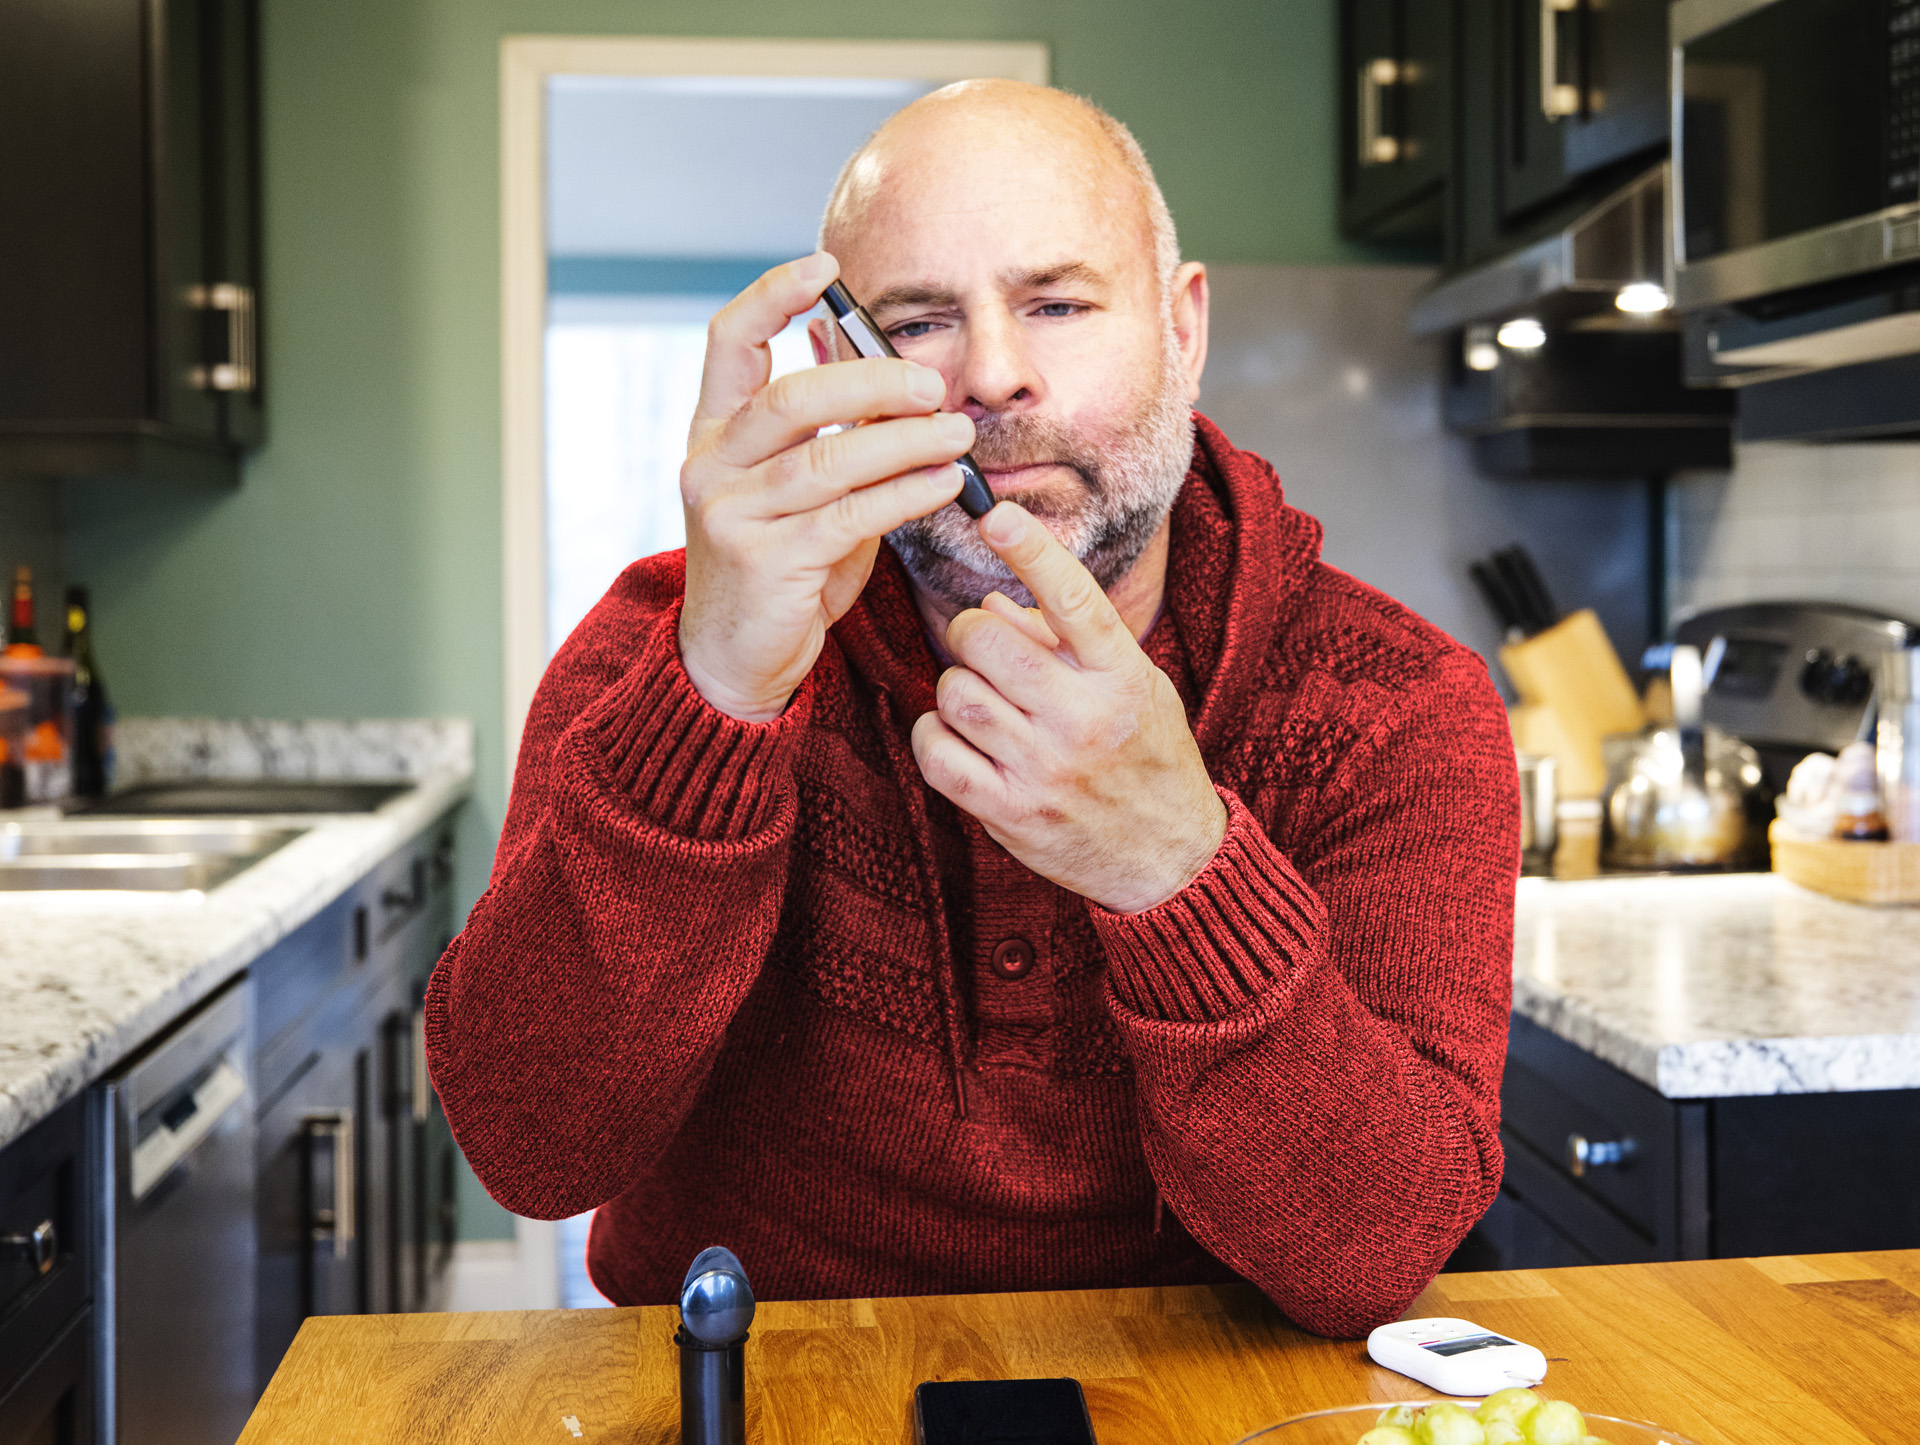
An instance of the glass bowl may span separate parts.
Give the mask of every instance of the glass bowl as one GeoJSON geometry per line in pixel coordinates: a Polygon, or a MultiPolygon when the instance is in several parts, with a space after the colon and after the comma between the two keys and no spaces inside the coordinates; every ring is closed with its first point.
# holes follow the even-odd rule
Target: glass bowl
{"type": "MultiPolygon", "coordinates": [[[[1353,1445],[1375,1423],[1381,1413],[1401,1403],[1421,1409],[1440,1401],[1432,1399],[1400,1401],[1378,1401],[1308,1412],[1242,1436],[1237,1445],[1353,1445]]],[[[1608,1445],[1696,1445],[1687,1436],[1651,1423],[1583,1411],[1589,1434],[1601,1438],[1608,1445]]],[[[1478,1399],[1455,1398],[1453,1402],[1472,1412],[1481,1403],[1478,1399]]]]}

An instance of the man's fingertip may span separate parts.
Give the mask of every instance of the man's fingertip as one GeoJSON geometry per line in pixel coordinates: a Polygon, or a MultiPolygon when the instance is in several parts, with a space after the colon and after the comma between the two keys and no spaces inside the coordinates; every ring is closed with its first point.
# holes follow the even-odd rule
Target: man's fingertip
{"type": "Polygon", "coordinates": [[[1023,508],[1010,501],[1000,501],[979,522],[980,531],[989,542],[1001,546],[1009,546],[1020,540],[1024,532],[1027,514],[1023,508]]]}

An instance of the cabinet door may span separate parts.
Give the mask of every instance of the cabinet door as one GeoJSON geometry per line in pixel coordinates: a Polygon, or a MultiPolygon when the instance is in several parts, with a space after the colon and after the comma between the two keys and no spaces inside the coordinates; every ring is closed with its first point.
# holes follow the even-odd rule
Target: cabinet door
{"type": "Polygon", "coordinates": [[[0,319],[0,434],[39,433],[71,419],[138,419],[149,412],[148,379],[143,50],[138,10],[126,0],[0,0],[0,319]]]}
{"type": "Polygon", "coordinates": [[[1452,0],[1344,0],[1340,10],[1342,30],[1337,90],[1342,108],[1341,222],[1344,233],[1359,239],[1439,242],[1442,228],[1441,198],[1451,147],[1452,0]]]}
{"type": "Polygon", "coordinates": [[[229,304],[214,310],[214,335],[207,338],[209,377],[220,400],[222,436],[234,446],[255,447],[264,439],[260,332],[261,294],[259,177],[258,0],[202,0],[208,6],[207,27],[211,71],[205,97],[207,146],[205,195],[209,236],[209,297],[229,304]],[[216,294],[210,287],[230,288],[216,294]]]}
{"type": "Polygon", "coordinates": [[[221,407],[208,375],[207,360],[220,327],[207,290],[215,239],[208,228],[206,157],[209,140],[206,96],[217,62],[208,43],[212,0],[168,0],[152,6],[153,26],[149,70],[153,131],[153,266],[155,303],[154,380],[160,419],[175,435],[215,443],[220,439],[221,407]]]}
{"type": "Polygon", "coordinates": [[[1502,19],[1498,29],[1503,120],[1500,163],[1502,215],[1509,220],[1558,199],[1584,177],[1645,153],[1650,156],[1666,143],[1668,134],[1666,0],[1502,0],[1502,19]]]}
{"type": "Polygon", "coordinates": [[[292,1036],[277,1046],[295,1061],[288,1067],[271,1066],[258,1072],[282,1081],[263,1099],[258,1128],[257,1380],[264,1389],[303,1320],[310,1314],[358,1313],[364,1310],[365,1098],[368,1052],[355,1046],[355,999],[343,988],[292,1036]]]}

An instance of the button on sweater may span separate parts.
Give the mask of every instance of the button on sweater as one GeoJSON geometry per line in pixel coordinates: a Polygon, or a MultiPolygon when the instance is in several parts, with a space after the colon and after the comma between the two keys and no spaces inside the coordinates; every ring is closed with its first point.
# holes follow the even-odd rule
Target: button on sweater
{"type": "Polygon", "coordinates": [[[1217,856],[1184,890],[1147,912],[1117,915],[1030,872],[920,778],[908,740],[940,673],[904,573],[889,548],[781,718],[744,724],[709,707],[687,678],[676,646],[685,557],[666,553],[630,566],[554,658],[529,713],[490,885],[433,974],[426,1009],[431,1072],[459,1143],[489,1192],[516,1213],[550,1219],[597,1208],[588,1252],[592,1279],[616,1303],[667,1302],[700,1247],[729,1245],[767,1298],[836,1297],[1250,1280],[1307,1329],[1354,1337],[1402,1312],[1492,1200],[1501,1174],[1497,1105],[1511,987],[1512,905],[1519,858],[1516,765],[1500,703],[1480,659],[1380,593],[1319,561],[1320,526],[1285,502],[1273,469],[1198,417],[1195,461],[1173,512],[1165,607],[1142,645],[1174,682],[1230,821],[1217,856]]]}

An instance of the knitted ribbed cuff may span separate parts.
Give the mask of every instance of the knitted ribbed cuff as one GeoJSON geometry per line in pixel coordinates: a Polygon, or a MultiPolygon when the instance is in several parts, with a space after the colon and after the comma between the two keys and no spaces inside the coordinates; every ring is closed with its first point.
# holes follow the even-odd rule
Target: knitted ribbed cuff
{"type": "Polygon", "coordinates": [[[790,770],[793,742],[810,712],[811,683],[804,682],[780,717],[765,723],[742,722],[718,711],[694,688],[679,654],[677,607],[660,619],[627,673],[603,695],[583,722],[598,737],[610,777],[658,827],[685,837],[727,842],[751,836],[769,826],[784,792],[792,786],[790,770]]]}
{"type": "Polygon", "coordinates": [[[1182,1022],[1209,1022],[1230,1018],[1321,949],[1326,910],[1321,900],[1266,835],[1233,792],[1218,790],[1229,811],[1227,832],[1213,859],[1183,890],[1151,909],[1120,915],[1090,902],[1088,908],[1108,957],[1110,990],[1120,1005],[1143,1017],[1182,1022]]]}

